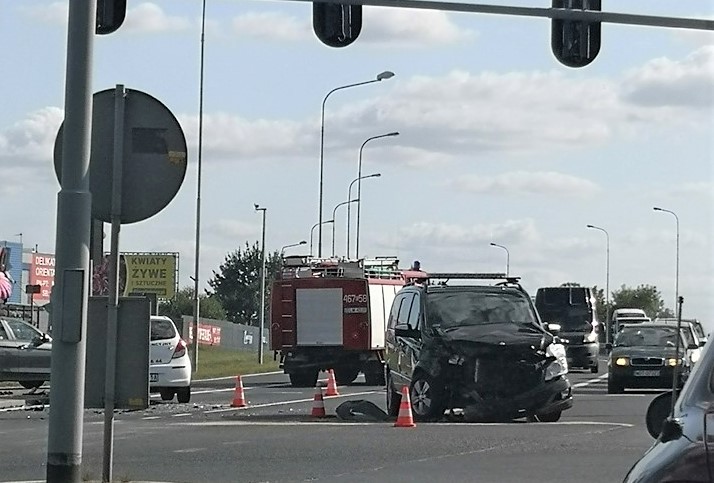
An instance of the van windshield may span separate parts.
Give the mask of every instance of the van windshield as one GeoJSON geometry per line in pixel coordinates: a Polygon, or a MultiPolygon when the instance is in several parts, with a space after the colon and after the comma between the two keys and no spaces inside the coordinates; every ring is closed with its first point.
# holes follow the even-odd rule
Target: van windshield
{"type": "Polygon", "coordinates": [[[583,306],[576,306],[559,310],[553,309],[546,309],[539,312],[543,321],[549,323],[555,323],[561,325],[562,330],[592,330],[592,324],[591,326],[592,315],[588,308],[583,306]]]}
{"type": "Polygon", "coordinates": [[[527,297],[519,293],[502,291],[490,292],[478,291],[444,292],[429,293],[426,306],[427,315],[430,325],[440,325],[443,329],[455,327],[479,325],[513,323],[525,325],[537,325],[537,320],[527,297]]]}

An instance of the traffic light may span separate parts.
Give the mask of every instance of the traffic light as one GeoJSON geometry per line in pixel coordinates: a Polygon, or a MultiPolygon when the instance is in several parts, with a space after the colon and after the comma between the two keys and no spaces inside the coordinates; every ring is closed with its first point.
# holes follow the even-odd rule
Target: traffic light
{"type": "Polygon", "coordinates": [[[97,0],[96,21],[96,34],[102,35],[112,33],[118,29],[124,22],[126,14],[126,0],[97,0]]]}
{"type": "MultiPolygon", "coordinates": [[[[558,19],[552,19],[551,46],[553,54],[563,64],[570,67],[583,67],[591,63],[599,53],[601,41],[601,22],[589,22],[558,19]]],[[[552,0],[552,8],[580,10],[588,10],[601,11],[601,0],[552,0]]]]}
{"type": "Polygon", "coordinates": [[[313,28],[316,35],[323,43],[331,47],[344,47],[350,45],[357,38],[361,31],[362,21],[362,5],[333,4],[313,2],[313,28]]]}

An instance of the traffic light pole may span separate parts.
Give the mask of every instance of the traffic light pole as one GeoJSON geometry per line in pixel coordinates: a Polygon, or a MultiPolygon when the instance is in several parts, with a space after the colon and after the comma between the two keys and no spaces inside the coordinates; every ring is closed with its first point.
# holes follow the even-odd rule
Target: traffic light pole
{"type": "Polygon", "coordinates": [[[46,477],[47,483],[62,482],[79,483],[81,479],[87,304],[90,278],[89,259],[91,209],[91,195],[89,189],[89,171],[92,98],[91,71],[96,18],[96,0],[71,0],[69,4],[67,54],[65,89],[65,117],[61,172],[61,188],[58,195],[56,239],[56,278],[52,294],[52,348],[51,381],[62,381],[53,385],[50,395],[50,407],[46,477]]]}
{"type": "MultiPolygon", "coordinates": [[[[525,7],[447,2],[428,0],[319,0],[323,3],[351,5],[360,5],[433,10],[504,15],[558,19],[575,21],[594,22],[647,26],[701,30],[714,30],[714,20],[630,14],[572,9],[525,7]]],[[[312,2],[312,0],[284,0],[295,2],[312,2]]]]}

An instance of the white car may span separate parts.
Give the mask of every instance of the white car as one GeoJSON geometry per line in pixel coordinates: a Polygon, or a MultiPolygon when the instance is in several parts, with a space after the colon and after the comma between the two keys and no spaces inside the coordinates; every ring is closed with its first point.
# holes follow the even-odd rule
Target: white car
{"type": "Polygon", "coordinates": [[[187,345],[181,338],[174,323],[168,316],[151,316],[149,383],[151,392],[159,392],[163,401],[171,401],[175,394],[179,403],[189,403],[191,394],[191,378],[192,370],[187,345]]]}

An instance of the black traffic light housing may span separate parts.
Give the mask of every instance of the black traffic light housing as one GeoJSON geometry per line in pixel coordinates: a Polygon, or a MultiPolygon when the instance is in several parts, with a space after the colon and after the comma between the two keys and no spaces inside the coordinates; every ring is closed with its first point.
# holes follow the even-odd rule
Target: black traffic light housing
{"type": "MultiPolygon", "coordinates": [[[[601,22],[589,22],[558,19],[553,19],[551,31],[551,46],[554,56],[563,64],[569,67],[583,67],[591,63],[599,53],[601,41],[601,22]]],[[[562,9],[601,11],[601,0],[552,0],[552,7],[562,9]]]]}
{"type": "Polygon", "coordinates": [[[313,29],[317,37],[325,44],[331,47],[344,47],[350,45],[360,35],[362,24],[362,5],[333,4],[313,2],[313,29]]]}
{"type": "Polygon", "coordinates": [[[112,33],[118,29],[124,22],[126,14],[126,0],[97,0],[96,21],[96,34],[102,35],[112,33]]]}

